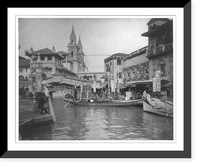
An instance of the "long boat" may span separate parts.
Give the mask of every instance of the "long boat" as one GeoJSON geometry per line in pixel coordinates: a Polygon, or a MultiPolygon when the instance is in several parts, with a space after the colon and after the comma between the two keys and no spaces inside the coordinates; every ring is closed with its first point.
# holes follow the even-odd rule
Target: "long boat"
{"type": "Polygon", "coordinates": [[[128,106],[134,106],[141,105],[142,103],[142,99],[134,100],[115,100],[103,102],[91,102],[77,101],[77,102],[65,97],[63,97],[63,100],[74,105],[79,106],[104,106],[113,107],[128,106]]]}
{"type": "Polygon", "coordinates": [[[173,118],[173,103],[169,101],[163,101],[159,99],[155,98],[153,98],[146,96],[147,97],[143,97],[143,111],[155,114],[162,116],[169,117],[173,118]]]}

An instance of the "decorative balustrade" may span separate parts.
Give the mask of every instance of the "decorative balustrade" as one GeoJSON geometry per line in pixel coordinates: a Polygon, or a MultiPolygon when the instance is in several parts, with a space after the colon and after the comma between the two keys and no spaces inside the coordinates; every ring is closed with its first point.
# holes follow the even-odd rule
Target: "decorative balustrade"
{"type": "Polygon", "coordinates": [[[158,47],[154,49],[148,50],[147,54],[149,55],[147,56],[150,56],[162,53],[168,51],[172,50],[173,48],[173,42],[171,43],[169,43],[162,46],[158,47]]]}
{"type": "Polygon", "coordinates": [[[77,57],[68,57],[67,60],[70,61],[77,61],[77,57]]]}

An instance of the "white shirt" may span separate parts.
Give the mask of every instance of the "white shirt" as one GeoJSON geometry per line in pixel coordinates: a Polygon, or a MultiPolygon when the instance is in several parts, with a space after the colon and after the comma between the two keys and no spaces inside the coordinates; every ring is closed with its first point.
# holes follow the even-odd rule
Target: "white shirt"
{"type": "Polygon", "coordinates": [[[49,92],[47,88],[44,89],[45,96],[49,97],[49,92]]]}

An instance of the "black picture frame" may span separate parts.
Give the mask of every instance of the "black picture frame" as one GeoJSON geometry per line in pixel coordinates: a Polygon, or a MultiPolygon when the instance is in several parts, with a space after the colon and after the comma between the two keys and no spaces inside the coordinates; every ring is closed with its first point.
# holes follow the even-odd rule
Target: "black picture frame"
{"type": "MultiPolygon", "coordinates": [[[[7,121],[1,122],[4,130],[5,130],[2,136],[4,137],[1,143],[1,158],[191,158],[191,102],[191,1],[190,1],[182,7],[184,11],[184,141],[184,151],[97,151],[99,150],[93,151],[9,151],[7,146],[8,142],[7,133],[7,121]]],[[[2,120],[7,120],[7,113],[2,113],[2,120]]]]}

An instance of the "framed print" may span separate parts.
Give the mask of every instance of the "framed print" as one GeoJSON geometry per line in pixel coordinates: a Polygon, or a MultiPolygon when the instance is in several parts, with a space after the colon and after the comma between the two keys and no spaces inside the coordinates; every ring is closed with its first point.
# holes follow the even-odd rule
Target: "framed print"
{"type": "Polygon", "coordinates": [[[191,158],[191,44],[191,1],[181,7],[175,7],[105,8],[30,8],[7,8],[8,34],[8,108],[6,117],[7,123],[7,138],[5,142],[6,147],[1,155],[2,158],[191,158]]]}

